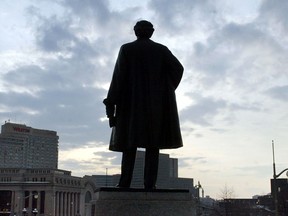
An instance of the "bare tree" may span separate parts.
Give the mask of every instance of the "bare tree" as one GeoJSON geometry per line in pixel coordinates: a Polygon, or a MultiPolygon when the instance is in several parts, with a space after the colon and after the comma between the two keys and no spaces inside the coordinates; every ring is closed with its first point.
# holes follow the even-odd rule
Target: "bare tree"
{"type": "Polygon", "coordinates": [[[225,199],[230,199],[235,197],[236,196],[233,187],[226,186],[228,185],[226,183],[225,186],[220,190],[220,194],[218,195],[220,199],[224,200],[225,199]]]}

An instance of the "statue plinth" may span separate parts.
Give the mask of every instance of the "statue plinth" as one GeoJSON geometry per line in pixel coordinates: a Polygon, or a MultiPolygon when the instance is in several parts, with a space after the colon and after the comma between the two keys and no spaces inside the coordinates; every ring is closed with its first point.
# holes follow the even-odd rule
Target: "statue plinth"
{"type": "Polygon", "coordinates": [[[144,189],[135,189],[113,188],[99,188],[96,192],[96,200],[94,200],[95,208],[95,212],[94,216],[160,216],[158,215],[165,216],[196,216],[196,203],[192,198],[191,194],[189,190],[181,189],[156,189],[148,191],[144,189]]]}

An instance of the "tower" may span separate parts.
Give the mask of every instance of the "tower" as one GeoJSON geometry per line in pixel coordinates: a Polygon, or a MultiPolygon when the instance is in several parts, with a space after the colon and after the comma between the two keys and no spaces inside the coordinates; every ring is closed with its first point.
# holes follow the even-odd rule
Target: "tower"
{"type": "Polygon", "coordinates": [[[36,129],[22,124],[18,124],[7,122],[1,127],[0,142],[0,168],[5,168],[9,167],[16,168],[48,168],[57,169],[58,165],[58,139],[57,132],[48,130],[36,129]]]}

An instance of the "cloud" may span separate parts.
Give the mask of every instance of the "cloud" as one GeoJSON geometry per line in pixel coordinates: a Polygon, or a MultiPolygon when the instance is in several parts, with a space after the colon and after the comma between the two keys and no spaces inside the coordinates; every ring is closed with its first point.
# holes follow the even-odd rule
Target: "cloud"
{"type": "Polygon", "coordinates": [[[76,39],[73,34],[72,34],[64,27],[70,24],[68,23],[55,22],[55,17],[52,17],[50,22],[48,21],[47,21],[40,27],[44,29],[39,30],[39,35],[37,35],[37,40],[38,46],[40,46],[43,50],[48,51],[58,52],[59,51],[67,51],[71,50],[77,41],[77,37],[76,39]]]}
{"type": "Polygon", "coordinates": [[[69,149],[60,151],[60,158],[59,165],[63,169],[71,170],[75,170],[75,174],[80,176],[96,174],[94,173],[97,172],[97,174],[105,173],[106,169],[109,169],[109,174],[115,173],[113,174],[119,173],[119,166],[121,159],[121,154],[112,152],[103,151],[104,147],[100,147],[96,145],[95,146],[79,147],[75,149],[69,149]]]}
{"type": "MultiPolygon", "coordinates": [[[[110,81],[117,52],[123,40],[127,40],[127,32],[132,31],[131,23],[127,23],[127,17],[123,16],[124,12],[111,12],[106,1],[86,1],[82,2],[76,1],[55,1],[53,6],[59,8],[54,12],[46,13],[45,8],[41,7],[41,3],[28,7],[27,14],[32,22],[30,27],[34,33],[37,58],[35,64],[27,63],[7,72],[3,77],[7,84],[5,88],[9,93],[6,98],[13,93],[13,99],[20,98],[24,94],[23,103],[28,109],[36,111],[33,119],[28,117],[21,117],[23,121],[29,122],[33,121],[33,125],[43,128],[49,128],[57,131],[60,136],[60,150],[67,150],[87,145],[93,140],[109,143],[110,130],[107,123],[99,120],[106,115],[102,101],[106,95],[104,85],[110,81]]],[[[6,99],[7,106],[12,106],[22,101],[11,100],[10,104],[6,99]]]]}
{"type": "MultiPolygon", "coordinates": [[[[287,56],[287,12],[288,3],[281,1],[273,2],[266,0],[254,2],[244,1],[236,2],[203,0],[173,0],[169,1],[153,0],[131,5],[122,3],[115,8],[113,1],[68,0],[38,1],[33,0],[21,5],[21,10],[26,11],[25,17],[21,15],[22,20],[11,21],[13,28],[7,28],[7,35],[21,35],[21,39],[14,37],[13,45],[4,44],[5,51],[0,53],[1,61],[0,68],[0,120],[19,121],[33,127],[58,131],[59,139],[59,167],[70,170],[81,175],[105,172],[105,167],[114,170],[120,163],[120,155],[108,152],[108,144],[111,131],[105,118],[105,108],[101,100],[105,98],[119,48],[122,44],[135,39],[133,28],[135,22],[143,17],[152,21],[156,29],[152,39],[168,46],[183,64],[185,69],[183,79],[177,90],[178,104],[182,104],[180,111],[181,126],[184,143],[183,154],[179,153],[179,164],[181,169],[188,169],[193,166],[194,173],[209,175],[217,170],[211,163],[211,157],[195,157],[201,150],[187,151],[188,143],[193,143],[193,147],[204,146],[207,153],[217,145],[216,157],[224,151],[228,160],[234,153],[225,147],[236,140],[239,144],[246,137],[254,141],[258,149],[262,148],[262,143],[257,145],[261,136],[276,136],[286,140],[285,133],[275,127],[267,129],[270,119],[281,119],[278,128],[285,128],[282,122],[286,122],[287,98],[288,67],[287,56]],[[270,105],[279,100],[277,108],[270,105]]],[[[237,174],[242,172],[241,168],[230,163],[237,168],[237,174]]],[[[4,40],[11,43],[12,39],[4,40]]]]}
{"type": "Polygon", "coordinates": [[[260,178],[266,179],[270,177],[271,176],[271,172],[270,174],[269,169],[271,169],[271,165],[270,164],[268,165],[260,165],[254,166],[256,165],[242,166],[238,166],[233,169],[235,169],[240,172],[237,174],[246,176],[253,175],[258,177],[258,178],[262,177],[260,178]],[[267,171],[268,169],[268,173],[267,171]],[[246,172],[243,172],[244,171],[246,172]]]}
{"type": "Polygon", "coordinates": [[[105,162],[105,161],[109,161],[111,164],[112,165],[117,165],[121,164],[121,158],[122,154],[121,153],[117,153],[109,151],[110,152],[104,151],[100,152],[94,152],[94,155],[98,158],[100,158],[100,161],[105,162]]]}
{"type": "MultiPolygon", "coordinates": [[[[190,58],[194,60],[194,66],[196,71],[201,71],[204,76],[203,81],[209,86],[217,84],[217,82],[224,82],[230,77],[235,84],[251,84],[251,81],[255,81],[254,77],[259,77],[259,75],[255,72],[261,69],[261,64],[268,60],[269,62],[278,61],[276,57],[283,55],[283,50],[272,37],[267,36],[264,32],[258,29],[256,25],[250,24],[244,24],[229,23],[216,33],[211,35],[210,36],[205,43],[199,42],[194,45],[195,54],[190,58]],[[271,53],[275,54],[275,58],[267,59],[268,55],[270,57],[271,53]],[[233,80],[240,79],[237,83],[233,80]]],[[[263,69],[264,75],[267,72],[263,69]]]]}
{"type": "Polygon", "coordinates": [[[55,81],[59,81],[59,77],[55,77],[55,74],[50,74],[37,65],[25,65],[13,70],[12,70],[2,76],[2,80],[3,79],[5,83],[5,87],[6,91],[15,92],[21,94],[27,94],[33,96],[37,96],[41,90],[44,90],[47,84],[55,83],[53,82],[55,81]]]}
{"type": "Polygon", "coordinates": [[[204,157],[197,156],[199,157],[182,157],[181,160],[178,160],[178,166],[182,168],[191,168],[191,166],[193,167],[198,166],[204,164],[206,164],[208,158],[204,157]]]}
{"type": "Polygon", "coordinates": [[[210,33],[206,40],[198,41],[193,44],[193,50],[187,59],[192,69],[184,71],[188,74],[183,82],[191,84],[188,91],[186,87],[186,96],[192,101],[191,105],[180,111],[182,122],[189,121],[197,125],[207,127],[217,125],[227,126],[237,123],[240,112],[251,112],[258,113],[267,109],[268,101],[264,100],[263,92],[267,92],[268,88],[273,88],[288,80],[287,73],[283,72],[287,69],[287,62],[283,56],[287,56],[287,50],[277,42],[276,38],[264,31],[261,27],[257,19],[253,22],[249,23],[236,23],[234,22],[226,23],[217,31],[210,33]]]}
{"type": "MultiPolygon", "coordinates": [[[[288,17],[287,13],[288,7],[288,2],[286,1],[280,1],[272,2],[268,0],[263,0],[261,5],[260,10],[259,22],[264,25],[266,25],[266,29],[270,31],[274,31],[274,33],[278,34],[287,35],[288,27],[288,17]]],[[[287,41],[287,40],[286,36],[285,38],[284,36],[283,41],[287,41]]]]}
{"type": "Polygon", "coordinates": [[[211,1],[207,0],[193,0],[189,1],[183,0],[173,0],[168,2],[164,0],[151,0],[148,5],[150,10],[154,11],[154,17],[157,19],[159,27],[163,29],[162,33],[172,35],[172,33],[174,37],[180,34],[186,33],[190,34],[194,31],[209,31],[215,27],[215,23],[217,23],[217,15],[215,5],[211,1]],[[205,19],[202,18],[205,17],[205,19]]]}
{"type": "Polygon", "coordinates": [[[102,0],[93,1],[89,0],[77,1],[79,0],[59,0],[60,3],[65,7],[67,7],[71,9],[73,14],[75,14],[82,17],[89,17],[96,18],[95,21],[101,21],[101,24],[105,24],[106,21],[110,19],[111,15],[110,11],[109,10],[109,6],[108,1],[102,0]]]}
{"type": "Polygon", "coordinates": [[[181,119],[185,120],[186,121],[190,121],[196,124],[198,124],[204,126],[210,126],[212,122],[211,123],[211,119],[221,111],[221,109],[225,109],[228,105],[222,100],[216,100],[212,98],[206,98],[199,96],[193,95],[192,97],[194,98],[196,102],[192,105],[186,109],[181,112],[181,119]],[[197,99],[195,98],[198,97],[197,99]]]}
{"type": "Polygon", "coordinates": [[[271,98],[280,100],[284,102],[287,102],[288,100],[288,85],[284,85],[286,86],[279,86],[273,87],[267,90],[267,92],[266,92],[271,98]]]}
{"type": "MultiPolygon", "coordinates": [[[[15,68],[7,71],[2,77],[3,92],[0,96],[5,105],[1,105],[2,109],[3,119],[16,118],[14,112],[18,111],[17,116],[24,122],[33,122],[33,127],[48,128],[52,130],[56,130],[60,136],[60,149],[64,150],[86,145],[94,139],[108,143],[110,132],[107,122],[100,121],[100,118],[105,117],[105,109],[102,102],[106,95],[106,91],[103,88],[104,84],[110,80],[116,53],[114,52],[120,47],[115,45],[112,50],[113,40],[106,40],[107,34],[94,34],[95,38],[92,37],[87,29],[95,17],[78,23],[76,17],[84,17],[84,11],[75,14],[68,11],[69,8],[74,10],[77,5],[77,1],[69,1],[67,2],[61,2],[64,9],[66,16],[55,13],[45,15],[45,9],[32,6],[28,8],[27,13],[33,20],[31,28],[34,28],[35,43],[36,47],[35,54],[36,58],[35,63],[28,62],[19,65],[15,68]],[[33,118],[25,115],[29,113],[33,114],[33,118]],[[86,24],[82,27],[83,22],[86,24]]],[[[88,1],[85,1],[83,9],[98,10],[99,2],[95,3],[91,9],[88,1]]],[[[113,32],[112,37],[117,37],[117,32],[113,32]]],[[[98,20],[108,20],[100,16],[98,20]]],[[[92,13],[90,10],[93,16],[98,16],[98,13],[92,13]]],[[[104,25],[99,22],[99,26],[105,27],[104,25]]]]}

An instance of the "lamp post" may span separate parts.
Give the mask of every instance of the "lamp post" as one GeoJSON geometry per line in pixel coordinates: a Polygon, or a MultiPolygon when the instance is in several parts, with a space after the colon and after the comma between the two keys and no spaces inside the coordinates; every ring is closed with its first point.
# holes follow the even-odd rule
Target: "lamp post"
{"type": "Polygon", "coordinates": [[[34,216],[36,216],[38,212],[39,211],[35,208],[35,210],[34,208],[32,212],[34,216]]]}
{"type": "MultiPolygon", "coordinates": [[[[274,196],[275,212],[275,216],[279,216],[278,201],[278,194],[277,181],[276,183],[277,178],[281,176],[284,172],[288,170],[288,168],[287,168],[283,170],[278,174],[276,174],[275,156],[274,151],[274,142],[272,139],[272,144],[273,160],[273,192],[274,196]]],[[[288,172],[287,173],[287,177],[288,176],[288,172]]]]}
{"type": "Polygon", "coordinates": [[[105,178],[106,184],[106,188],[108,185],[108,179],[107,181],[108,175],[108,168],[106,168],[106,174],[105,178]]]}
{"type": "Polygon", "coordinates": [[[197,216],[199,213],[199,215],[201,214],[200,199],[200,189],[202,189],[202,199],[204,196],[204,190],[201,184],[200,185],[200,181],[198,181],[198,184],[194,186],[194,187],[196,191],[197,209],[196,208],[197,216]]]}
{"type": "Polygon", "coordinates": [[[23,208],[22,212],[23,216],[26,216],[27,210],[26,208],[23,208]]]}
{"type": "Polygon", "coordinates": [[[202,198],[204,198],[204,190],[201,184],[200,185],[200,181],[198,181],[198,183],[195,187],[195,189],[198,189],[198,194],[200,199],[200,189],[202,189],[202,198]]]}
{"type": "MultiPolygon", "coordinates": [[[[31,192],[33,193],[29,195],[24,197],[23,199],[24,201],[28,198],[32,196],[33,199],[37,200],[39,196],[38,193],[39,192],[31,192]]],[[[24,207],[25,206],[22,211],[23,216],[27,216],[27,211],[26,207],[28,206],[25,205],[26,202],[24,202],[24,207]]],[[[32,212],[35,216],[38,212],[36,208],[33,210],[32,211],[32,212]],[[37,211],[35,215],[33,212],[34,212],[35,209],[37,211]]],[[[33,204],[30,208],[32,209],[33,208],[33,204]]],[[[28,207],[29,208],[29,205],[28,207]]]]}

